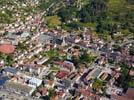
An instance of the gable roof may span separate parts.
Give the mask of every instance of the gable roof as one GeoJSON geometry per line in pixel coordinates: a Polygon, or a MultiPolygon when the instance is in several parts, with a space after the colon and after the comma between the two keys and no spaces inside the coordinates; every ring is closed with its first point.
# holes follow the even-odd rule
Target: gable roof
{"type": "Polygon", "coordinates": [[[7,67],[3,69],[5,70],[3,71],[8,72],[14,74],[18,73],[16,72],[18,71],[10,67],[7,67]]]}
{"type": "Polygon", "coordinates": [[[68,73],[67,71],[59,71],[56,75],[57,78],[61,79],[65,77],[68,73]]]}

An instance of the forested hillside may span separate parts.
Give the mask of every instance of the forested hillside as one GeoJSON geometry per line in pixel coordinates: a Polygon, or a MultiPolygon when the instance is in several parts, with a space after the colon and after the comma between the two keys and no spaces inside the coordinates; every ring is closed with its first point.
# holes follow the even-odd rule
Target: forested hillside
{"type": "MultiPolygon", "coordinates": [[[[112,36],[112,38],[114,38],[113,34],[120,33],[124,36],[132,35],[129,37],[132,37],[134,32],[134,1],[132,0],[67,0],[67,1],[63,3],[66,5],[64,5],[57,10],[55,14],[56,14],[58,15],[62,22],[62,27],[68,29],[74,29],[76,30],[85,26],[88,27],[93,28],[99,35],[104,36],[112,36]]],[[[50,14],[50,16],[54,15],[54,14],[50,14]]]]}

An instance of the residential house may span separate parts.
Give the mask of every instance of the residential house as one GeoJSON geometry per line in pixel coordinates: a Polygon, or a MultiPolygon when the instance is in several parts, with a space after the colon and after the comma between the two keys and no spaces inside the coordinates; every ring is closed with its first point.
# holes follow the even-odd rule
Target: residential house
{"type": "Polygon", "coordinates": [[[59,71],[55,76],[57,77],[55,78],[61,79],[65,78],[68,74],[68,72],[66,71],[59,71]]]}
{"type": "Polygon", "coordinates": [[[70,71],[74,71],[75,69],[75,67],[73,63],[69,61],[64,61],[62,67],[63,67],[69,70],[70,71]]]}
{"type": "Polygon", "coordinates": [[[34,74],[39,75],[41,72],[43,68],[41,66],[34,64],[25,64],[27,65],[22,65],[24,66],[18,68],[22,68],[20,69],[28,73],[29,74],[34,74]]]}
{"type": "Polygon", "coordinates": [[[48,94],[48,89],[46,88],[39,88],[39,93],[44,96],[48,94]]]}
{"type": "Polygon", "coordinates": [[[25,78],[25,80],[28,84],[33,86],[36,87],[40,86],[42,84],[42,80],[32,77],[28,76],[23,77],[25,78]]]}
{"type": "Polygon", "coordinates": [[[7,67],[3,69],[2,73],[7,75],[11,75],[11,76],[16,74],[17,72],[17,70],[13,68],[9,67],[7,67]]]}

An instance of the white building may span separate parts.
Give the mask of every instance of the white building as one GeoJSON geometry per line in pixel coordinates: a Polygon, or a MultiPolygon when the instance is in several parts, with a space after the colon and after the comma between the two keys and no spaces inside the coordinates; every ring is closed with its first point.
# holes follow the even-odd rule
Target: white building
{"type": "Polygon", "coordinates": [[[37,61],[37,64],[42,64],[49,60],[49,58],[45,58],[45,57],[37,61]]]}
{"type": "Polygon", "coordinates": [[[28,76],[26,76],[25,79],[25,81],[28,81],[28,84],[34,87],[37,87],[41,85],[42,84],[42,80],[32,77],[28,76]]]}

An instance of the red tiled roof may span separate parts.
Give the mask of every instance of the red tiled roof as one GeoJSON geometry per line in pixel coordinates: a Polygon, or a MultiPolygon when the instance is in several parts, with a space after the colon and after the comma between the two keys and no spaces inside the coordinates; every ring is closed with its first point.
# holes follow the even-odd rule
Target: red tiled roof
{"type": "Polygon", "coordinates": [[[15,50],[15,46],[8,44],[1,44],[0,47],[0,52],[8,54],[13,53],[15,50]]]}
{"type": "Polygon", "coordinates": [[[87,96],[91,96],[89,95],[91,94],[89,90],[84,89],[80,89],[80,91],[82,94],[83,95],[87,97],[87,96]]]}
{"type": "Polygon", "coordinates": [[[54,61],[53,63],[57,65],[62,65],[63,63],[63,61],[54,61]]]}
{"type": "Polygon", "coordinates": [[[46,94],[48,91],[48,89],[44,88],[40,88],[39,91],[42,95],[46,94]]]}
{"type": "Polygon", "coordinates": [[[56,75],[57,78],[61,79],[65,77],[68,73],[67,71],[59,71],[56,75]]]}
{"type": "Polygon", "coordinates": [[[63,91],[59,91],[55,93],[58,94],[56,95],[63,96],[64,92],[63,91]]]}
{"type": "Polygon", "coordinates": [[[62,61],[54,61],[54,64],[64,67],[68,69],[72,68],[72,65],[68,63],[66,63],[62,61]]]}

